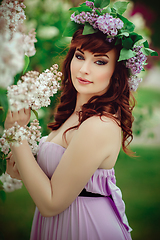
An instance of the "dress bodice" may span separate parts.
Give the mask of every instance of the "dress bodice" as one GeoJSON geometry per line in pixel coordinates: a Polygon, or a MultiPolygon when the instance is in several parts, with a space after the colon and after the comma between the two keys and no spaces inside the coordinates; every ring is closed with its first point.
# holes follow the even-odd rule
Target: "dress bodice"
{"type": "MultiPolygon", "coordinates": [[[[128,231],[132,230],[131,229],[128,224],[128,222],[125,213],[125,205],[122,199],[122,195],[121,191],[116,185],[116,181],[114,168],[110,169],[97,169],[95,172],[89,180],[85,187],[86,191],[94,193],[97,193],[106,196],[112,196],[116,209],[120,218],[127,230],[128,231]]],[[[62,156],[66,149],[63,147],[53,142],[46,142],[46,137],[42,137],[42,138],[39,144],[39,149],[37,157],[37,161],[42,170],[44,171],[47,176],[51,179],[52,176],[62,157],[62,156]]]]}

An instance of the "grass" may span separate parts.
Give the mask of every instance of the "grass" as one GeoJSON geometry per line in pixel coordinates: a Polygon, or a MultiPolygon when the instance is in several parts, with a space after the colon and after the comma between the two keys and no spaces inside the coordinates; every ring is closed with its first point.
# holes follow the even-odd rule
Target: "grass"
{"type": "Polygon", "coordinates": [[[133,228],[132,235],[133,240],[159,240],[159,231],[160,217],[159,219],[160,211],[160,194],[159,190],[160,182],[160,162],[159,164],[160,156],[160,149],[152,147],[152,148],[133,147],[139,157],[135,158],[130,158],[122,152],[120,153],[115,169],[116,170],[117,184],[121,189],[123,194],[123,198],[126,204],[126,213],[129,220],[130,226],[133,228]]]}
{"type": "Polygon", "coordinates": [[[140,88],[136,91],[138,92],[135,92],[134,96],[135,96],[137,102],[136,106],[141,107],[145,106],[152,107],[159,107],[160,105],[160,90],[158,89],[144,88],[140,88]]]}
{"type": "MultiPolygon", "coordinates": [[[[159,240],[160,208],[160,190],[159,192],[160,179],[159,175],[160,171],[160,165],[159,161],[160,157],[160,149],[151,147],[150,148],[134,147],[133,149],[139,157],[135,158],[131,158],[122,152],[121,151],[115,168],[117,181],[117,186],[119,186],[123,194],[123,199],[126,204],[126,213],[131,227],[133,228],[132,235],[133,240],[159,240]]],[[[34,204],[25,187],[12,193],[7,193],[7,198],[5,202],[0,204],[0,233],[1,231],[0,240],[29,240],[29,238],[34,210],[34,204]]]]}

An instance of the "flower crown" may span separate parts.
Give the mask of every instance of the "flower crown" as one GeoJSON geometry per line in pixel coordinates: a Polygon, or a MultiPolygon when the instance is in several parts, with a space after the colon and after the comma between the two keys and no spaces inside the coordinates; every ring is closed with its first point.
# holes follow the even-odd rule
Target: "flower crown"
{"type": "Polygon", "coordinates": [[[146,65],[147,56],[158,56],[157,52],[150,49],[148,42],[144,40],[142,36],[134,32],[135,25],[122,15],[126,10],[129,2],[119,1],[115,2],[114,4],[110,4],[110,0],[89,0],[81,4],[79,7],[70,8],[75,12],[71,16],[71,22],[69,22],[64,32],[64,36],[72,37],[75,31],[78,30],[80,25],[84,26],[82,35],[86,35],[95,33],[99,31],[103,32],[106,36],[106,41],[110,42],[115,41],[115,45],[121,44],[122,47],[118,61],[124,61],[125,65],[129,70],[129,84],[130,90],[136,91],[138,85],[142,80],[137,75],[143,70],[143,66],[146,65]]]}

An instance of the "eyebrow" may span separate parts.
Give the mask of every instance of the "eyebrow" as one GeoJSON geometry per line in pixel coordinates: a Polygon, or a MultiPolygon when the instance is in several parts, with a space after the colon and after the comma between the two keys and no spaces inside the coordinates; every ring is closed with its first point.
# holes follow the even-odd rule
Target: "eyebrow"
{"type": "MultiPolygon", "coordinates": [[[[102,54],[95,54],[94,57],[103,57],[103,56],[108,58],[109,60],[109,56],[106,54],[100,53],[102,54]]],[[[77,51],[81,52],[83,54],[85,53],[80,49],[78,48],[77,47],[77,51]]]]}

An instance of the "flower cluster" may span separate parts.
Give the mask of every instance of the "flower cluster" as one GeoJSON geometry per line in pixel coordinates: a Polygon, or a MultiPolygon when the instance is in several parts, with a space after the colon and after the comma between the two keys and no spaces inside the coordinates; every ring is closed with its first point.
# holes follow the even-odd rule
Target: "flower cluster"
{"type": "Polygon", "coordinates": [[[129,77],[128,81],[129,87],[131,91],[136,91],[140,82],[142,82],[142,78],[140,78],[135,75],[130,77],[129,77]]]}
{"type": "Polygon", "coordinates": [[[99,16],[96,22],[97,24],[98,29],[103,32],[103,33],[113,37],[117,35],[118,34],[118,30],[122,28],[123,26],[123,22],[118,18],[114,18],[108,13],[104,14],[103,16],[99,16]]]}
{"type": "Polygon", "coordinates": [[[13,33],[14,32],[18,30],[19,24],[22,24],[24,20],[25,19],[26,19],[25,13],[23,9],[25,8],[25,5],[23,4],[23,0],[22,1],[4,0],[3,0],[1,5],[0,8],[0,18],[1,18],[5,19],[6,23],[5,24],[5,30],[12,35],[13,33]]]}
{"type": "MultiPolygon", "coordinates": [[[[26,139],[28,142],[30,146],[32,152],[35,157],[38,151],[38,144],[37,144],[40,140],[41,135],[40,131],[41,127],[39,126],[39,122],[36,118],[33,122],[31,122],[30,126],[20,127],[16,121],[12,128],[10,128],[4,131],[2,138],[0,138],[0,147],[2,152],[6,155],[9,153],[10,149],[10,145],[18,146],[21,144],[22,140],[26,139]]],[[[0,180],[3,184],[3,187],[4,191],[9,192],[13,191],[22,187],[22,184],[20,180],[14,179],[10,177],[11,176],[6,173],[1,176],[0,175],[0,180]]]]}
{"type": "Polygon", "coordinates": [[[12,128],[6,129],[5,128],[2,138],[0,138],[0,147],[2,152],[6,155],[8,154],[10,147],[10,145],[19,146],[24,139],[26,139],[28,142],[31,148],[33,154],[36,155],[38,150],[38,147],[37,142],[41,141],[40,140],[41,134],[39,130],[40,130],[40,128],[38,120],[34,120],[31,124],[30,127],[26,126],[24,127],[20,127],[16,121],[12,128]]]}
{"type": "Polygon", "coordinates": [[[137,55],[127,60],[126,65],[126,67],[130,69],[131,70],[131,74],[134,75],[136,75],[140,73],[143,69],[143,67],[147,59],[146,55],[143,54],[141,50],[142,48],[142,46],[137,46],[133,48],[133,50],[136,54],[137,55]]]}
{"type": "Polygon", "coordinates": [[[23,9],[26,6],[23,4],[23,0],[19,1],[7,0],[3,0],[0,6],[0,43],[1,41],[0,48],[0,87],[5,88],[13,83],[15,75],[23,70],[24,62],[24,55],[33,56],[35,53],[34,43],[38,40],[35,39],[35,34],[34,30],[30,30],[29,35],[24,34],[21,30],[21,25],[26,17],[23,9]]]}
{"type": "Polygon", "coordinates": [[[137,46],[133,48],[133,51],[137,54],[134,57],[130,58],[126,61],[126,66],[129,70],[130,68],[131,75],[128,81],[129,83],[130,90],[135,91],[137,90],[138,84],[143,80],[136,75],[138,74],[143,70],[143,66],[145,65],[147,59],[146,55],[143,54],[141,50],[142,48],[142,46],[137,46]]]}
{"type": "Polygon", "coordinates": [[[17,189],[19,189],[22,187],[22,183],[21,180],[11,178],[9,174],[5,173],[4,173],[0,176],[0,180],[3,184],[3,188],[5,192],[11,192],[17,189]]]}
{"type": "Polygon", "coordinates": [[[37,42],[35,29],[33,29],[27,34],[29,35],[23,34],[23,47],[25,55],[27,55],[29,57],[35,55],[36,51],[34,44],[35,43],[37,42]]]}
{"type": "Polygon", "coordinates": [[[5,88],[11,84],[12,84],[14,80],[14,76],[19,72],[23,70],[24,62],[24,52],[22,48],[23,42],[23,35],[17,32],[15,32],[12,37],[12,39],[8,39],[7,34],[0,34],[0,43],[1,41],[0,48],[0,87],[5,88]]]}
{"type": "MultiPolygon", "coordinates": [[[[121,19],[117,18],[115,18],[108,13],[106,13],[102,15],[99,16],[96,11],[97,9],[97,8],[94,7],[94,3],[92,2],[86,1],[86,6],[89,6],[92,10],[93,11],[85,12],[83,11],[79,14],[75,14],[75,11],[71,16],[71,21],[73,21],[79,24],[85,24],[87,21],[94,29],[98,29],[107,35],[107,40],[111,42],[118,33],[118,30],[122,29],[123,25],[123,21],[121,19]]],[[[104,9],[98,9],[101,12],[104,9]]]]}
{"type": "Polygon", "coordinates": [[[44,71],[43,73],[39,74],[39,72],[34,71],[30,71],[23,76],[22,75],[22,80],[17,81],[17,85],[13,85],[8,87],[8,95],[9,103],[11,111],[17,111],[23,108],[27,108],[31,107],[32,109],[37,110],[41,108],[42,107],[46,107],[51,104],[50,103],[50,97],[54,95],[53,94],[57,93],[57,91],[60,85],[59,86],[59,82],[61,79],[62,73],[57,71],[59,65],[55,64],[51,67],[51,68],[44,71]]]}
{"type": "Polygon", "coordinates": [[[93,12],[81,12],[81,13],[77,15],[74,12],[71,16],[71,21],[73,21],[79,24],[85,24],[85,22],[87,22],[91,25],[96,29],[97,28],[96,21],[98,17],[98,15],[95,10],[94,8],[92,11],[93,12]]]}
{"type": "Polygon", "coordinates": [[[37,121],[36,119],[32,122],[31,123],[29,127],[26,127],[27,135],[27,140],[31,148],[31,150],[34,156],[35,155],[36,155],[38,151],[38,146],[37,142],[40,142],[41,133],[40,132],[41,127],[39,125],[38,119],[37,121]]]}

